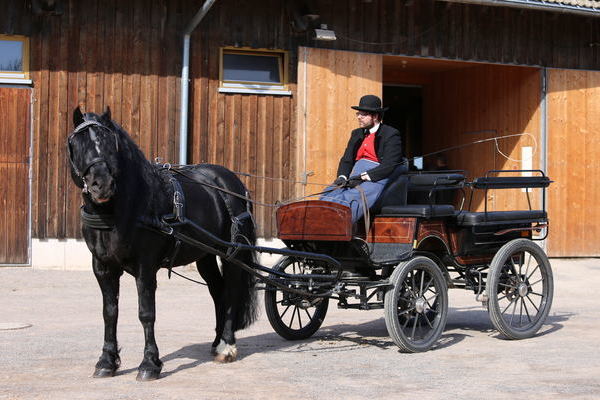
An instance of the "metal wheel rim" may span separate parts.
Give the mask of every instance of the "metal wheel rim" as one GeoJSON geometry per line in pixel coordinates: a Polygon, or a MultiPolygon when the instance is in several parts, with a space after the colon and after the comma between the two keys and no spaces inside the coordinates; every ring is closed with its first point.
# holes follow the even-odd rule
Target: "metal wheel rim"
{"type": "Polygon", "coordinates": [[[548,271],[542,261],[528,250],[521,250],[510,255],[502,267],[496,288],[497,296],[495,300],[499,312],[499,316],[510,329],[516,331],[526,331],[537,324],[540,319],[544,317],[544,313],[549,297],[548,271]]]}

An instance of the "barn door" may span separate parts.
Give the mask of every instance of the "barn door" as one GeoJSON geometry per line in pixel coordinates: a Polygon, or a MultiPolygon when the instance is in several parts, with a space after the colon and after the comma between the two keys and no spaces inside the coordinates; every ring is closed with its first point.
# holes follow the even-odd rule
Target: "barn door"
{"type": "Polygon", "coordinates": [[[27,264],[29,250],[29,162],[30,140],[30,89],[0,87],[0,232],[0,264],[27,264]]]}
{"type": "Polygon", "coordinates": [[[339,160],[349,138],[350,131],[358,127],[354,111],[349,107],[357,104],[362,95],[369,94],[382,95],[382,55],[299,47],[297,118],[297,131],[299,140],[298,165],[302,174],[301,179],[306,179],[307,183],[298,195],[312,193],[323,189],[319,184],[331,183],[335,176],[339,160]]]}
{"type": "Polygon", "coordinates": [[[600,71],[548,70],[547,79],[547,103],[548,139],[547,166],[548,174],[554,182],[549,189],[548,205],[550,224],[550,234],[548,240],[548,251],[551,256],[600,256],[600,169],[598,165],[600,150],[600,71]]]}

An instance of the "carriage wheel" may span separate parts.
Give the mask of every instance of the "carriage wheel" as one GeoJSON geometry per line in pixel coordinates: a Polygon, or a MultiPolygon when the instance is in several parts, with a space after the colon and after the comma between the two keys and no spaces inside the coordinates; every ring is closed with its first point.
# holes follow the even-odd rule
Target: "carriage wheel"
{"type": "MultiPolygon", "coordinates": [[[[327,312],[329,299],[325,298],[305,297],[292,293],[285,292],[277,288],[271,287],[265,293],[265,308],[268,319],[274,330],[282,337],[289,340],[297,340],[309,338],[317,331],[323,322],[327,312]]],[[[303,274],[314,273],[310,267],[300,260],[290,257],[283,257],[273,269],[275,270],[292,274],[303,274]]]]}
{"type": "Polygon", "coordinates": [[[540,329],[548,314],[551,306],[553,295],[553,278],[550,263],[544,251],[532,241],[527,239],[516,239],[505,244],[496,254],[491,262],[486,289],[488,299],[488,309],[492,323],[499,332],[510,339],[522,339],[531,337],[540,329]]]}
{"type": "Polygon", "coordinates": [[[394,286],[386,292],[384,304],[385,319],[388,332],[395,343],[399,346],[401,351],[410,353],[426,351],[432,347],[441,335],[445,326],[448,312],[448,301],[447,284],[440,268],[430,258],[420,256],[399,264],[395,269],[390,278],[390,283],[394,286]]]}

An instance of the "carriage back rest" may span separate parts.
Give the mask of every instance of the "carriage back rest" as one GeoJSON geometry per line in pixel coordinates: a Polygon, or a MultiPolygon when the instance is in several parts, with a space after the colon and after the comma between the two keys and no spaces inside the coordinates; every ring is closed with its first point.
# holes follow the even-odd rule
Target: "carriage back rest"
{"type": "Polygon", "coordinates": [[[452,204],[455,196],[456,191],[463,188],[465,180],[465,176],[463,171],[436,171],[434,172],[424,172],[409,174],[408,197],[408,203],[413,204],[452,204]]]}
{"type": "Polygon", "coordinates": [[[475,179],[472,183],[473,188],[478,189],[506,189],[529,188],[545,188],[549,186],[552,181],[546,176],[497,176],[491,177],[488,176],[484,177],[480,177],[475,179]]]}
{"type": "Polygon", "coordinates": [[[397,166],[389,178],[386,186],[379,197],[371,208],[371,211],[377,213],[383,206],[402,205],[406,205],[407,201],[407,193],[408,179],[406,174],[408,170],[406,163],[397,166]]]}

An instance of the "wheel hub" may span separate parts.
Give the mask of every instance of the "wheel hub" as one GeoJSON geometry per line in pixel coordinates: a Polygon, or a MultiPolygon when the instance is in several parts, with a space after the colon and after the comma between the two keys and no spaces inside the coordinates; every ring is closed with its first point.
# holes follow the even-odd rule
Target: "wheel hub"
{"type": "Polygon", "coordinates": [[[517,290],[520,297],[524,297],[528,294],[529,290],[528,285],[525,283],[520,283],[517,290]]]}
{"type": "Polygon", "coordinates": [[[415,309],[417,313],[421,313],[422,315],[427,309],[427,304],[426,300],[422,297],[419,297],[415,302],[415,309]]]}

